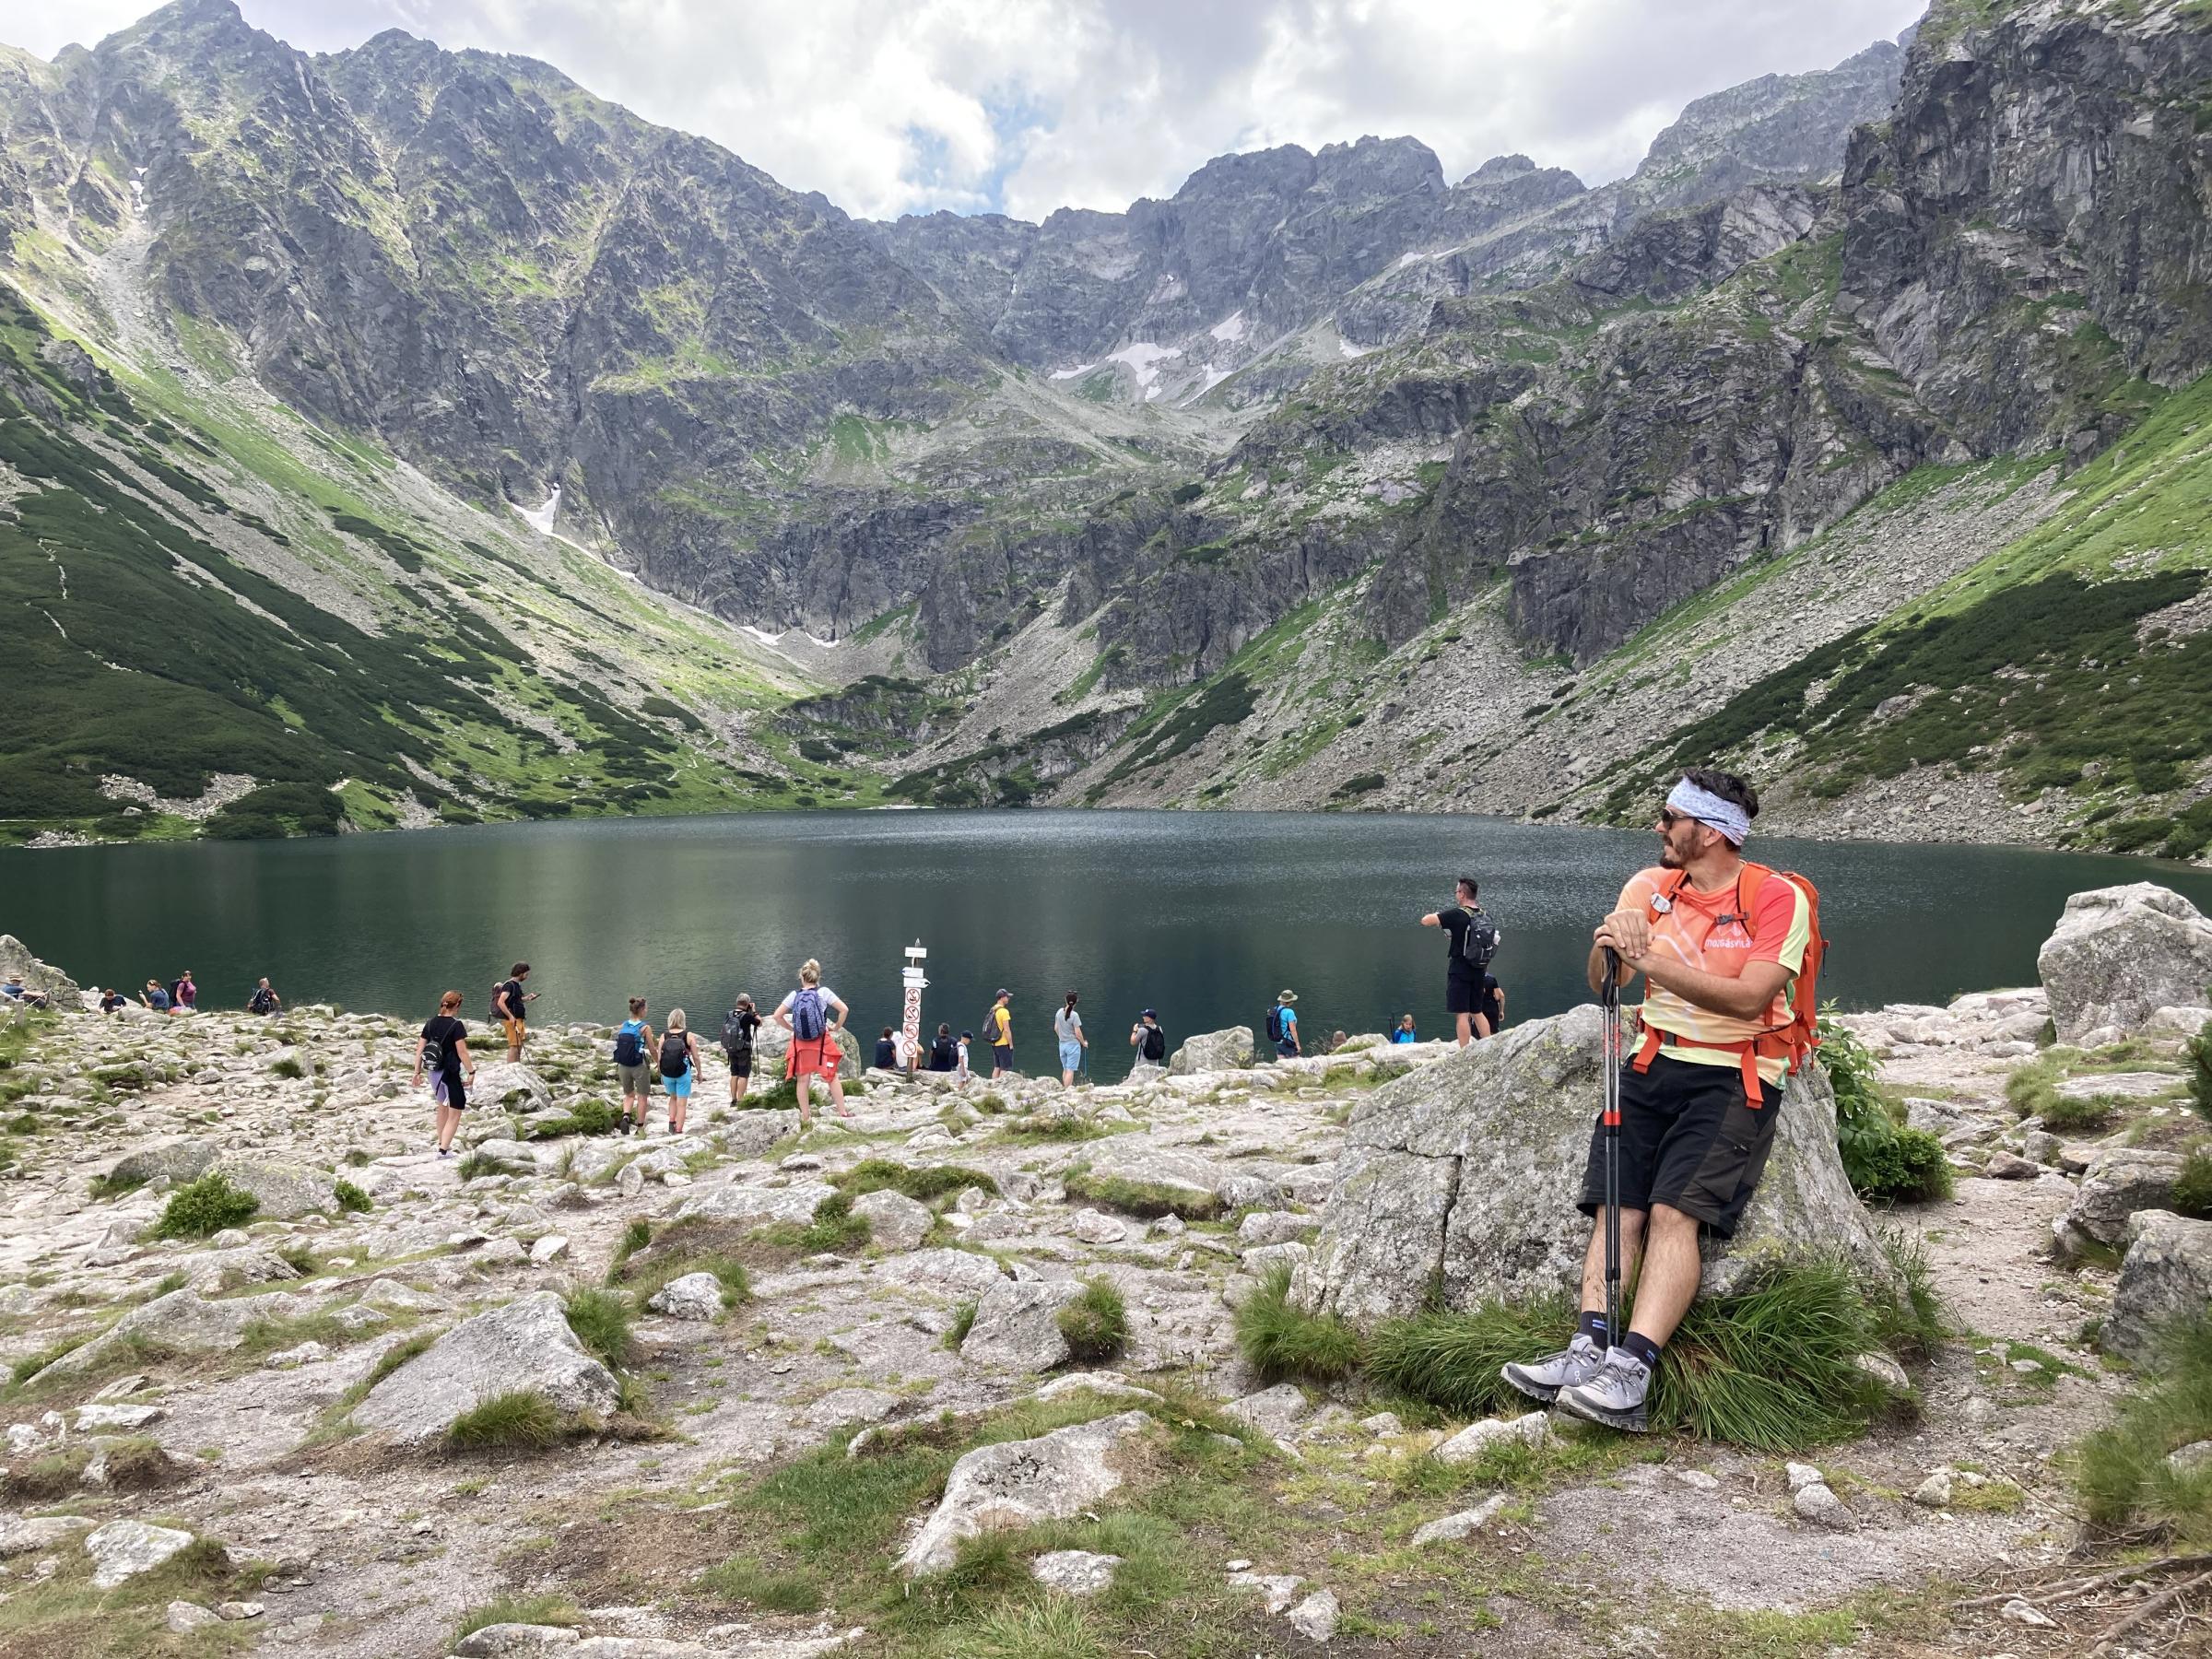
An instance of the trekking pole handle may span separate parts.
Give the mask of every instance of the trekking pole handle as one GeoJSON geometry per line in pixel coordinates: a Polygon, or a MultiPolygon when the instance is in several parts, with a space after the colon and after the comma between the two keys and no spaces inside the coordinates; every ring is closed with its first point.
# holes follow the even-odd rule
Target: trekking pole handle
{"type": "Polygon", "coordinates": [[[1606,973],[1600,994],[1601,1006],[1610,1008],[1618,1006],[1621,959],[1618,952],[1613,946],[1603,947],[1606,973]]]}

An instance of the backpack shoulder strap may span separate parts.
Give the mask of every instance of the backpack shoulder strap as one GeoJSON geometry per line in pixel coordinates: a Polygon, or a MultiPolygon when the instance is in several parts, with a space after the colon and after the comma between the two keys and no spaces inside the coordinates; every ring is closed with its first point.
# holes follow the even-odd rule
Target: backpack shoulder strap
{"type": "Polygon", "coordinates": [[[1747,860],[1743,864],[1739,877],[1740,902],[1743,913],[1741,920],[1747,935],[1756,937],[1756,921],[1759,899],[1766,880],[1775,874],[1770,866],[1747,860]]]}

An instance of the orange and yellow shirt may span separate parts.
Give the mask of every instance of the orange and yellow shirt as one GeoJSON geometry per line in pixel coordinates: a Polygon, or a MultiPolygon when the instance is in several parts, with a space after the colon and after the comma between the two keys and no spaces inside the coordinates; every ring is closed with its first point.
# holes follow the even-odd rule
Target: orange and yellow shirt
{"type": "MultiPolygon", "coordinates": [[[[1757,915],[1747,927],[1741,912],[1741,882],[1703,893],[1686,881],[1672,897],[1671,908],[1653,916],[1653,952],[1702,971],[1735,979],[1752,962],[1780,962],[1794,977],[1802,967],[1810,935],[1810,904],[1794,883],[1772,874],[1759,887],[1757,915]]],[[[1787,979],[1760,1019],[1748,1020],[1704,1008],[1647,980],[1647,995],[1641,1011],[1642,1022],[1682,1040],[1664,1053],[1685,1062],[1738,1067],[1741,1054],[1700,1044],[1739,1043],[1792,1022],[1787,979]]],[[[1654,867],[1640,871],[1622,889],[1618,908],[1652,913],[1652,900],[1674,881],[1676,873],[1654,867]]],[[[1779,1086],[1788,1066],[1786,1056],[1759,1057],[1758,1069],[1763,1080],[1779,1086]]]]}

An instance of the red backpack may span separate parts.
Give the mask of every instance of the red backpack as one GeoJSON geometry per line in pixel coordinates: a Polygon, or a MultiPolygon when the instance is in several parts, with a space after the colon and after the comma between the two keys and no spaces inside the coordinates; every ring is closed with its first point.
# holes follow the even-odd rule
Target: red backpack
{"type": "MultiPolygon", "coordinates": [[[[1759,896],[1767,878],[1778,878],[1791,883],[1805,896],[1808,911],[1808,935],[1803,961],[1792,982],[1787,1002],[1793,1018],[1783,1026],[1769,1029],[1742,1043],[1700,1045],[1739,1053],[1747,1105],[1756,1110],[1762,1102],[1756,1060],[1784,1056],[1788,1073],[1795,1073],[1819,1043],[1818,980],[1828,946],[1820,929],[1818,891],[1810,879],[1795,872],[1780,871],[1747,860],[1743,863],[1738,883],[1743,926],[1755,939],[1759,896]]],[[[1653,916],[1665,911],[1687,880],[1687,872],[1676,871],[1653,899],[1653,916]]],[[[1633,1063],[1636,1070],[1644,1072],[1663,1043],[1657,1030],[1646,1026],[1644,1039],[1633,1063]]]]}

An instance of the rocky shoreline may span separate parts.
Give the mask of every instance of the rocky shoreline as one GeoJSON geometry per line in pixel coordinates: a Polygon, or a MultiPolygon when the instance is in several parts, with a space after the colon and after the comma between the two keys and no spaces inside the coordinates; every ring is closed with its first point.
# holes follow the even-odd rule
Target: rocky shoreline
{"type": "MultiPolygon", "coordinates": [[[[1421,1125],[1507,1124],[1551,1100],[1571,1141],[1595,1030],[1591,1009],[1523,1026],[1469,1052],[1360,1039],[1333,1056],[1254,1065],[1249,1030],[1194,1040],[1170,1067],[1104,1088],[859,1077],[851,1117],[803,1135],[786,1104],[731,1111],[712,1058],[686,1135],[614,1136],[606,1030],[580,1025],[535,1033],[526,1065],[483,1065],[459,1160],[435,1158],[407,1022],[318,1007],[253,1017],[0,1016],[0,1347],[12,1365],[0,1491],[0,1653],[260,1651],[275,1653],[635,1656],[1159,1652],[1240,1653],[1733,1651],[1759,1630],[1816,1651],[2057,1653],[2086,1646],[2108,1616],[2034,1589],[2082,1545],[2068,1453],[2128,1395],[2158,1322],[2212,1294],[2212,1225],[2169,1207],[2205,1128],[2188,1107],[2183,1041],[2206,1018],[2212,924],[2144,886],[2078,897],[2044,954],[2044,985],[1846,1017],[1913,1124],[1942,1138],[1957,1182],[1950,1199],[1870,1212],[1832,1192],[1833,1138],[1814,1133],[1772,1185],[1779,1216],[1817,1187],[1846,1224],[1922,1257],[1952,1333],[1924,1354],[1867,1356],[1892,1404],[1853,1439],[1786,1455],[1670,1433],[1632,1443],[1571,1441],[1540,1414],[1476,1418],[1380,1394],[1354,1371],[1334,1382],[1266,1375],[1239,1344],[1239,1312],[1365,1246],[1366,1283],[1391,1252],[1360,1187],[1371,1148],[1428,1147],[1421,1125]],[[227,1192],[252,1200],[234,1215],[194,1206],[227,1192]]],[[[1456,1186],[1452,1236],[1504,1237],[1510,1205],[1549,1210],[1549,1154],[1456,1186]]],[[[1486,1273],[1556,1284],[1559,1265],[1509,1250],[1511,1268],[1448,1255],[1442,1294],[1476,1303],[1486,1273]]],[[[1407,1258],[1391,1296],[1419,1305],[1432,1265],[1407,1258]]],[[[1818,1082],[1792,1102],[1808,1129],[1832,1111],[1818,1082]]]]}

